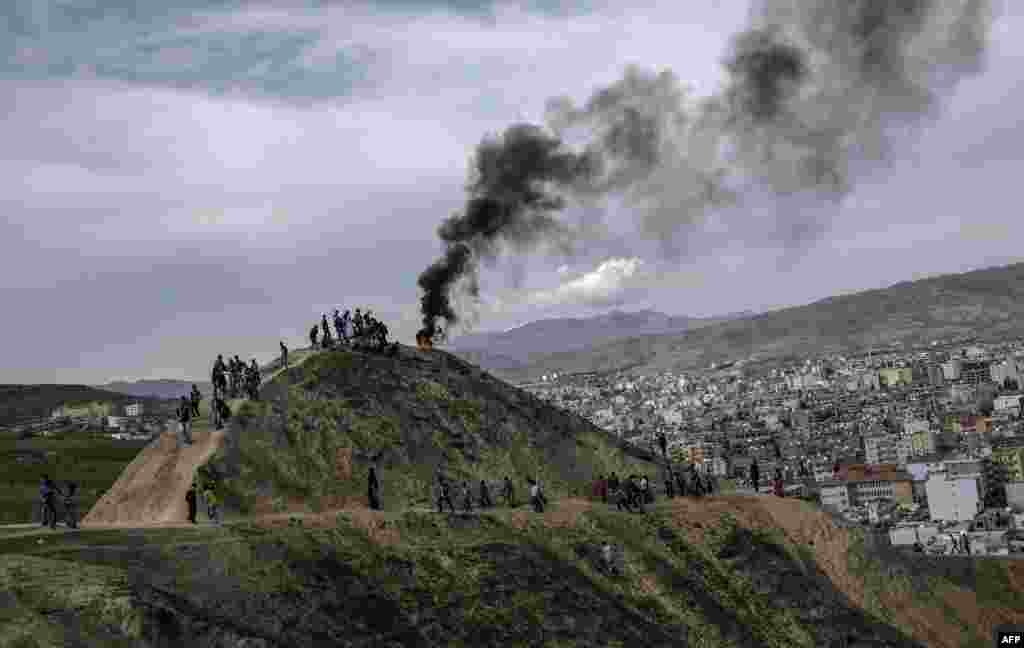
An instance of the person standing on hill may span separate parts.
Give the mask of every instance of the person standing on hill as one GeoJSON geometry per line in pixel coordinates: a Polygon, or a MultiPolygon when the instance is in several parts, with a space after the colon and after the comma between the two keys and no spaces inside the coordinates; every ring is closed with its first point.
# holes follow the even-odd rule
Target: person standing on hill
{"type": "Polygon", "coordinates": [[[319,325],[314,324],[309,333],[309,338],[313,349],[317,349],[317,341],[319,333],[319,325]]]}
{"type": "Polygon", "coordinates": [[[56,527],[57,514],[55,504],[56,486],[47,474],[43,474],[40,484],[40,498],[42,511],[41,518],[41,526],[49,526],[53,529],[57,528],[56,527]]]}
{"type": "Polygon", "coordinates": [[[200,404],[202,397],[200,392],[195,384],[192,385],[191,396],[192,412],[193,418],[199,417],[200,413],[200,404]]]}
{"type": "Polygon", "coordinates": [[[78,527],[78,519],[77,508],[74,499],[77,488],[77,483],[73,481],[65,481],[66,490],[62,492],[65,520],[68,527],[74,529],[78,527]]]}
{"type": "Polygon", "coordinates": [[[237,398],[243,393],[244,381],[243,383],[246,365],[236,353],[236,355],[233,360],[233,367],[235,390],[234,396],[237,398]]]}
{"type": "Polygon", "coordinates": [[[755,494],[759,492],[759,486],[760,482],[759,477],[759,467],[756,458],[751,464],[749,474],[750,482],[755,494]]]}
{"type": "Polygon", "coordinates": [[[328,349],[332,347],[332,337],[329,325],[327,320],[326,313],[323,313],[321,322],[322,334],[322,348],[328,349]]]}
{"type": "Polygon", "coordinates": [[[185,498],[188,505],[188,520],[193,524],[197,524],[196,516],[197,514],[197,491],[195,483],[193,481],[188,491],[185,498]]]}
{"type": "Polygon", "coordinates": [[[380,486],[376,472],[375,467],[371,466],[369,469],[368,480],[368,493],[369,505],[372,510],[380,510],[381,506],[379,498],[379,492],[380,486]]]}
{"type": "Polygon", "coordinates": [[[361,338],[363,334],[363,330],[364,322],[362,313],[360,308],[356,308],[353,318],[353,337],[357,339],[361,338]]]}
{"type": "Polygon", "coordinates": [[[178,417],[181,428],[183,438],[186,445],[193,445],[190,428],[191,424],[192,407],[186,396],[182,396],[178,410],[178,417]]]}
{"type": "Polygon", "coordinates": [[[515,507],[514,494],[514,487],[510,477],[506,475],[504,479],[502,490],[502,495],[508,507],[515,507]]]}
{"type": "Polygon", "coordinates": [[[222,355],[219,354],[212,370],[212,380],[216,394],[218,390],[223,397],[226,387],[226,367],[222,355]]]}
{"type": "Polygon", "coordinates": [[[443,475],[439,474],[438,477],[438,500],[437,504],[439,513],[443,513],[445,503],[447,503],[452,513],[455,514],[455,508],[451,496],[449,484],[443,475]]]}
{"type": "Polygon", "coordinates": [[[215,482],[210,481],[203,492],[203,496],[206,502],[208,519],[216,525],[221,524],[219,507],[220,503],[215,482]]]}
{"type": "Polygon", "coordinates": [[[671,499],[675,497],[673,482],[673,477],[670,471],[665,477],[664,481],[666,497],[669,499],[671,499]]]}
{"type": "Polygon", "coordinates": [[[249,398],[254,401],[259,401],[259,391],[261,380],[261,373],[258,365],[255,359],[253,359],[248,367],[249,379],[249,398]]]}
{"type": "Polygon", "coordinates": [[[480,482],[480,502],[481,508],[489,508],[493,507],[493,502],[490,495],[488,486],[486,481],[482,479],[480,482]]]}
{"type": "Polygon", "coordinates": [[[534,508],[535,512],[540,513],[544,512],[545,499],[539,483],[531,478],[529,481],[530,485],[530,492],[531,502],[534,508]]]}
{"type": "Polygon", "coordinates": [[[471,488],[467,479],[463,484],[462,490],[463,494],[463,507],[465,512],[470,513],[473,511],[473,502],[471,488]]]}
{"type": "Polygon", "coordinates": [[[663,458],[667,459],[667,439],[665,434],[662,431],[658,436],[658,441],[663,454],[663,458]]]}
{"type": "Polygon", "coordinates": [[[288,349],[283,341],[279,341],[279,344],[281,352],[281,367],[285,370],[288,366],[288,349]]]}

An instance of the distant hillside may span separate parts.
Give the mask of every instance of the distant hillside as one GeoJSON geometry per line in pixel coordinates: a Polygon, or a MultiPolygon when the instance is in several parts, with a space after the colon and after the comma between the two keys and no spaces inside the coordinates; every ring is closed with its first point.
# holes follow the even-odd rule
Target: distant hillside
{"type": "MultiPolygon", "coordinates": [[[[132,382],[116,381],[98,387],[101,389],[137,397],[153,397],[164,399],[179,398],[190,393],[193,382],[189,381],[166,379],[142,380],[132,382]]],[[[206,394],[212,393],[212,385],[208,382],[195,382],[201,393],[206,394]]]]}
{"type": "Polygon", "coordinates": [[[467,334],[454,340],[448,348],[453,353],[488,370],[497,371],[518,371],[548,354],[582,350],[615,341],[641,335],[676,333],[711,325],[739,317],[747,317],[753,314],[748,312],[711,318],[694,318],[683,316],[672,316],[651,310],[626,312],[616,311],[589,318],[562,318],[539,320],[505,332],[467,334]]]}
{"type": "Polygon", "coordinates": [[[757,354],[767,357],[862,349],[871,345],[918,344],[932,339],[971,335],[987,340],[1024,335],[1024,262],[1013,265],[898,283],[890,287],[828,298],[807,305],[783,309],[674,334],[648,335],[604,344],[588,350],[548,354],[524,369],[496,371],[499,376],[512,381],[526,380],[551,371],[583,371],[610,370],[636,364],[644,371],[687,369],[757,354]]]}
{"type": "Polygon", "coordinates": [[[0,385],[0,426],[12,425],[27,419],[49,416],[56,407],[63,403],[70,404],[82,404],[96,401],[123,404],[136,400],[127,395],[84,385],[43,384],[45,385],[0,385]]]}

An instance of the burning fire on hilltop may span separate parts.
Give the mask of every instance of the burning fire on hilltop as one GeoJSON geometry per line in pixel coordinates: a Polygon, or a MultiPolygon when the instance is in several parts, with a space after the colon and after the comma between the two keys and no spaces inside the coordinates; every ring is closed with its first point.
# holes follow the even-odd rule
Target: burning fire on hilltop
{"type": "Polygon", "coordinates": [[[416,342],[418,349],[427,351],[433,349],[433,340],[426,330],[419,330],[416,335],[416,342]]]}

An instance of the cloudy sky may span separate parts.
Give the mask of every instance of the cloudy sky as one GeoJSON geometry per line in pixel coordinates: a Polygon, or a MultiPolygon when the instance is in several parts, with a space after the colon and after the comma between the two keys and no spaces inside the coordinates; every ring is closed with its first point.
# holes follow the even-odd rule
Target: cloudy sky
{"type": "MultiPolygon", "coordinates": [[[[297,347],[318,314],[337,305],[371,307],[404,342],[418,329],[416,276],[441,252],[435,233],[439,221],[462,207],[470,153],[480,138],[518,120],[542,121],[547,98],[564,94],[578,102],[619,78],[629,63],[655,72],[669,67],[698,96],[714,93],[723,81],[722,59],[729,37],[745,25],[748,2],[599,2],[552,10],[563,3],[481,4],[473,0],[333,2],[314,9],[277,2],[123,2],[26,0],[3,5],[0,38],[0,170],[4,179],[0,202],[0,296],[4,305],[0,383],[100,383],[116,379],[204,377],[216,352],[269,360],[281,339],[297,347]]],[[[653,307],[668,313],[696,315],[775,308],[941,272],[951,272],[1021,261],[1024,223],[1019,216],[1024,102],[1024,5],[998,0],[985,72],[961,85],[942,116],[883,170],[865,178],[799,251],[713,218],[691,236],[685,254],[669,260],[652,252],[651,242],[629,237],[628,214],[610,211],[608,240],[568,258],[541,254],[503,259],[482,273],[483,305],[472,319],[481,330],[504,329],[542,316],[591,314],[604,309],[653,307]]]]}

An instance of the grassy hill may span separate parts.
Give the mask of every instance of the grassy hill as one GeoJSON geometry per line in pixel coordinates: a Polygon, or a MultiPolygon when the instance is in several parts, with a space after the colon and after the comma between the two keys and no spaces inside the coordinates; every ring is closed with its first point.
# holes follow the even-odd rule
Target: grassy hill
{"type": "Polygon", "coordinates": [[[578,495],[597,472],[657,472],[648,455],[624,452],[613,439],[576,417],[551,407],[444,352],[421,353],[403,347],[397,357],[344,352],[318,353],[273,378],[263,391],[263,403],[240,403],[224,447],[200,472],[225,475],[230,515],[225,527],[89,530],[48,536],[0,529],[0,646],[577,646],[819,647],[824,646],[988,646],[993,624],[1024,621],[1024,576],[1018,563],[998,559],[939,563],[888,553],[804,501],[737,495],[661,500],[646,515],[625,513],[578,495]],[[429,509],[431,476],[438,468],[459,479],[515,478],[522,503],[524,477],[540,476],[552,502],[543,515],[521,505],[469,515],[436,514],[429,509]],[[384,512],[365,508],[365,470],[374,459],[381,470],[384,512]],[[600,567],[600,546],[614,544],[619,573],[608,573],[600,567]]]}
{"type": "Polygon", "coordinates": [[[827,298],[807,305],[782,309],[676,334],[643,336],[601,345],[585,351],[549,354],[526,368],[496,372],[507,380],[526,380],[551,371],[599,371],[637,365],[648,371],[692,368],[726,360],[742,358],[755,353],[768,357],[850,350],[896,343],[911,345],[933,339],[970,336],[987,340],[1024,335],[1024,263],[897,283],[889,287],[827,298]]]}

